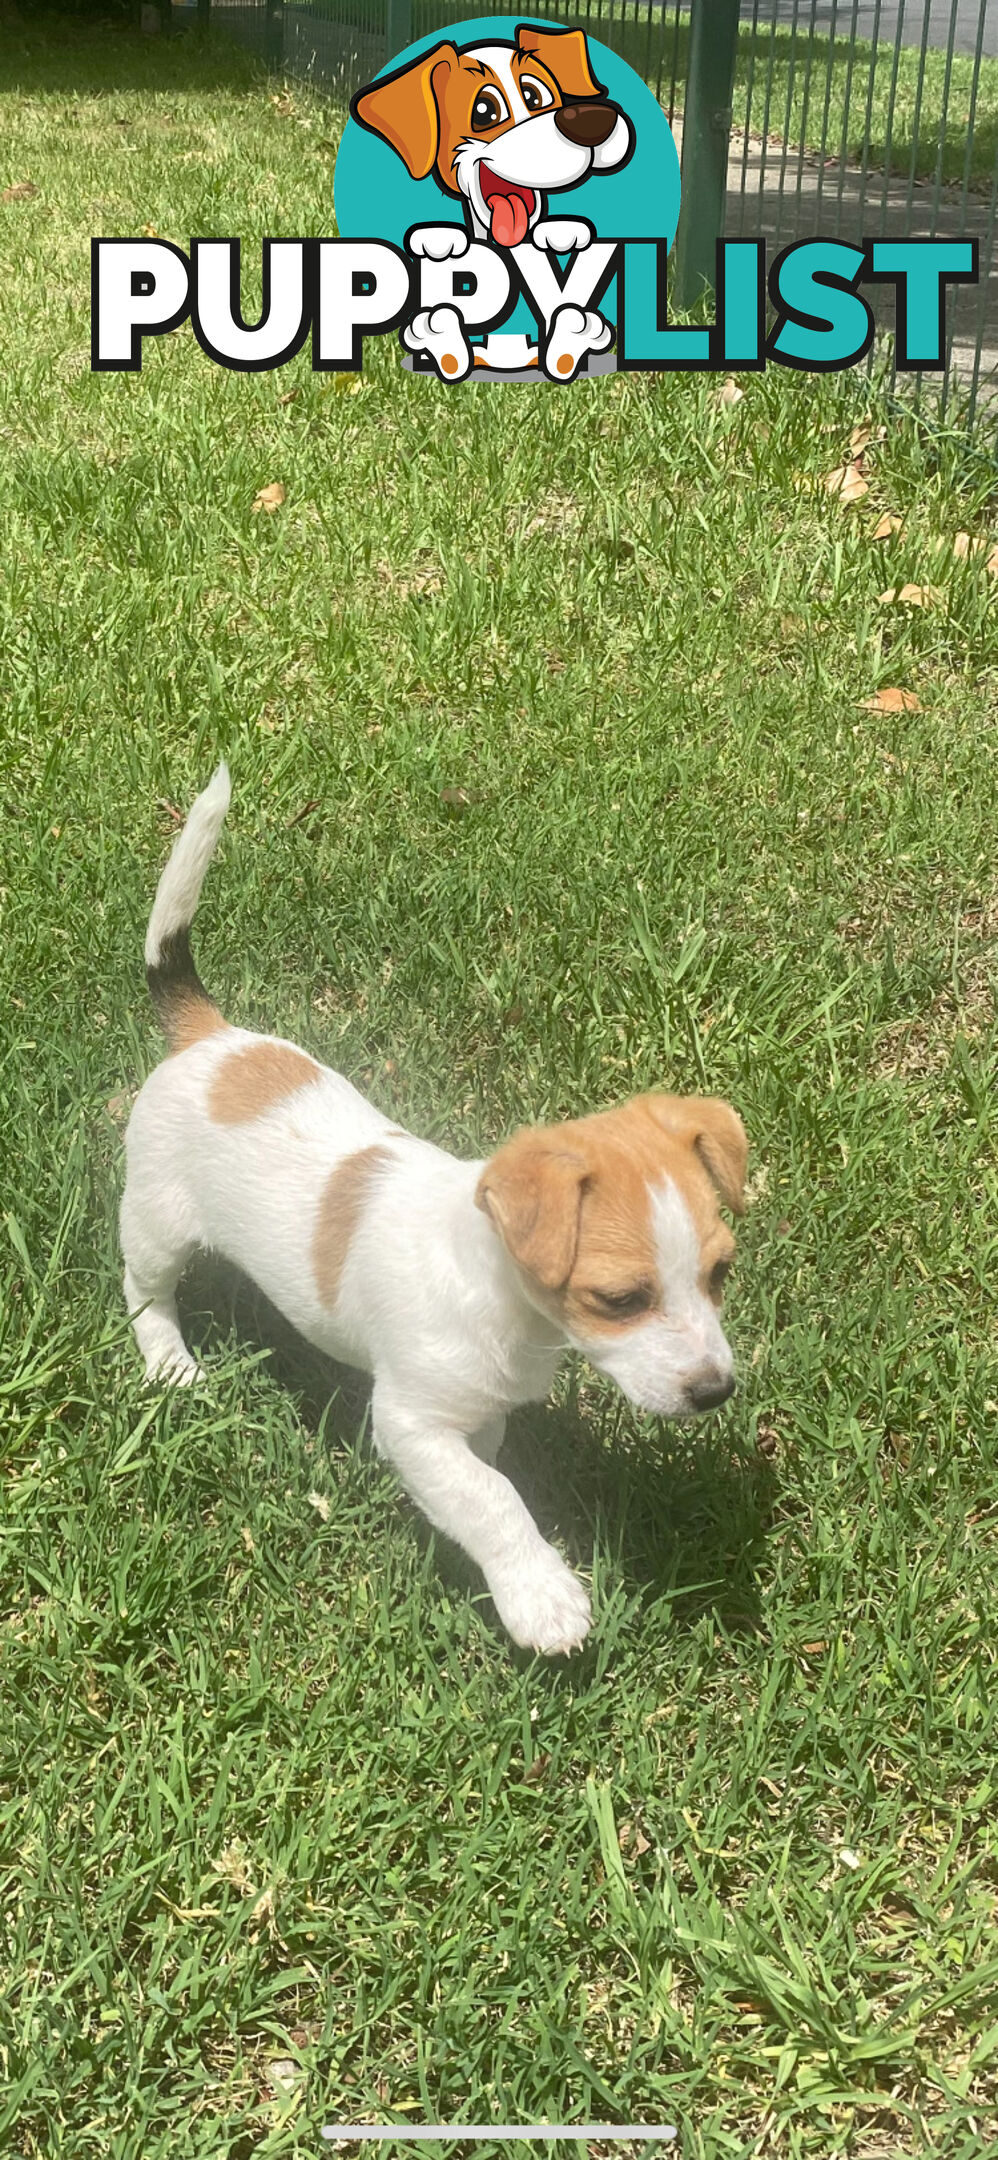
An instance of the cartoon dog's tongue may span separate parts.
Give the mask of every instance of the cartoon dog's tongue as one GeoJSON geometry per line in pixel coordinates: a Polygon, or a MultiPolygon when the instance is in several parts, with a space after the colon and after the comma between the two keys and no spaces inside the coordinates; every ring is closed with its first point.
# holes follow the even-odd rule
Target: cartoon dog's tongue
{"type": "Polygon", "coordinates": [[[534,192],[506,181],[486,168],[481,169],[481,181],[483,197],[489,210],[491,238],[495,245],[508,249],[520,245],[525,238],[535,202],[534,192]]]}

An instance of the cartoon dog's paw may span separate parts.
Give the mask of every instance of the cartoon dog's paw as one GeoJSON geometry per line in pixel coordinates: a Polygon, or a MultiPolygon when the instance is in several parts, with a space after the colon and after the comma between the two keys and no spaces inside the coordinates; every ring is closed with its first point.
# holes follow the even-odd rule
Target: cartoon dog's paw
{"type": "Polygon", "coordinates": [[[595,228],[586,219],[551,218],[539,220],[531,236],[534,245],[545,251],[559,254],[575,252],[587,248],[595,237],[595,228]]]}
{"type": "Polygon", "coordinates": [[[598,312],[590,310],[585,311],[572,304],[564,304],[556,310],[552,320],[543,360],[544,373],[551,379],[566,382],[574,378],[587,354],[605,351],[612,343],[612,328],[598,312]]]}
{"type": "Polygon", "coordinates": [[[408,234],[406,244],[409,252],[415,257],[425,257],[437,262],[464,255],[468,251],[469,237],[464,227],[449,224],[434,226],[416,227],[408,234]]]}
{"type": "Polygon", "coordinates": [[[592,1623],[591,1604],[585,1588],[552,1548],[545,1545],[537,1557],[519,1566],[516,1571],[489,1573],[489,1587],[502,1623],[517,1645],[544,1655],[567,1655],[582,1645],[592,1623]]]}
{"type": "Polygon", "coordinates": [[[462,380],[471,372],[473,364],[472,355],[459,314],[454,308],[442,305],[429,310],[420,310],[402,330],[403,343],[413,352],[429,354],[442,380],[452,382],[462,380]]]}

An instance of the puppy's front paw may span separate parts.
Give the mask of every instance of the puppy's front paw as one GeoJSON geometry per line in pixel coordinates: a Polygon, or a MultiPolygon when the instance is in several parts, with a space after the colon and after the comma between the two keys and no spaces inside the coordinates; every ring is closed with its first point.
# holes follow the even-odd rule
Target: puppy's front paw
{"type": "Polygon", "coordinates": [[[173,1352],[164,1355],[147,1366],[147,1380],[154,1385],[170,1387],[190,1387],[205,1379],[204,1368],[186,1352],[173,1352]]]}
{"type": "Polygon", "coordinates": [[[534,246],[544,251],[558,254],[575,252],[587,248],[594,240],[594,228],[587,220],[564,218],[549,218],[538,222],[531,236],[534,246]]]}
{"type": "Polygon", "coordinates": [[[464,255],[469,248],[469,237],[464,227],[450,224],[414,228],[407,236],[407,248],[412,255],[439,262],[464,255]]]}
{"type": "Polygon", "coordinates": [[[402,339],[407,348],[415,353],[426,353],[431,359],[441,379],[450,382],[462,380],[471,372],[473,360],[460,317],[455,309],[442,305],[418,312],[410,323],[402,328],[402,339]]]}
{"type": "Polygon", "coordinates": [[[489,1575],[489,1587],[501,1620],[516,1644],[544,1655],[568,1654],[583,1643],[592,1623],[590,1600],[582,1584],[550,1546],[545,1546],[540,1555],[523,1562],[518,1568],[489,1575]]]}
{"type": "Polygon", "coordinates": [[[599,353],[609,348],[613,334],[610,326],[598,311],[580,309],[573,304],[567,303],[558,308],[553,317],[543,358],[544,373],[551,379],[565,382],[574,379],[588,353],[599,353]]]}

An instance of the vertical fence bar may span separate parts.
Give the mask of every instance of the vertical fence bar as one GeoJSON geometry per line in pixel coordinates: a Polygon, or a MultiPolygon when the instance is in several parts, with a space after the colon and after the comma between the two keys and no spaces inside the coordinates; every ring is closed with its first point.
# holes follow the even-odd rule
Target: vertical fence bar
{"type": "MultiPolygon", "coordinates": [[[[968,427],[973,426],[980,397],[987,324],[987,300],[990,275],[998,250],[998,156],[996,156],[986,226],[980,245],[980,276],[977,295],[974,362],[970,384],[967,415],[968,427]]],[[[998,458],[998,376],[992,376],[990,387],[996,393],[991,404],[990,418],[994,437],[994,451],[998,458]]]]}
{"type": "Polygon", "coordinates": [[[728,149],[732,116],[732,96],[739,26],[739,0],[692,0],[688,73],[682,138],[682,207],[676,245],[676,294],[680,308],[690,308],[706,288],[713,289],[715,273],[715,245],[724,225],[728,149]]]}
{"type": "Polygon", "coordinates": [[[739,237],[745,232],[746,194],[753,91],[755,75],[755,60],[758,35],[760,0],[753,0],[749,40],[744,116],[744,127],[740,182],[739,225],[739,237]]]}
{"type": "Polygon", "coordinates": [[[210,21],[210,16],[211,0],[197,0],[197,9],[198,21],[201,26],[207,27],[210,21]]]}
{"type": "Polygon", "coordinates": [[[815,230],[821,231],[820,218],[825,175],[828,163],[829,124],[835,61],[835,47],[838,0],[832,0],[831,16],[828,26],[824,95],[822,110],[818,156],[818,167],[814,202],[815,230]]]}
{"type": "Polygon", "coordinates": [[[850,109],[857,37],[859,0],[852,0],[848,50],[843,95],[843,109],[836,202],[835,238],[839,239],[842,235],[844,185],[849,155],[849,131],[850,109]]]}
{"type": "Polygon", "coordinates": [[[385,27],[386,59],[391,59],[413,41],[412,0],[386,0],[386,23],[385,27]]]}
{"type": "MultiPolygon", "coordinates": [[[[967,135],[963,165],[958,230],[964,232],[973,159],[974,130],[988,0],[980,0],[972,68],[972,76],[966,125],[967,135]]],[[[956,339],[956,316],[960,295],[955,291],[951,294],[947,317],[946,371],[943,391],[956,392],[956,369],[954,363],[954,350],[956,339]]],[[[989,282],[990,262],[979,261],[979,282],[983,280],[985,291],[989,282]]],[[[975,375],[979,374],[982,334],[978,332],[975,356],[975,375]]]]}
{"type": "Polygon", "coordinates": [[[885,140],[883,185],[880,214],[882,227],[887,215],[890,184],[894,166],[894,124],[905,12],[906,0],[900,0],[888,100],[885,140]]]}
{"type": "MultiPolygon", "coordinates": [[[[939,127],[939,146],[933,180],[933,191],[930,215],[930,229],[933,235],[937,232],[944,174],[951,84],[960,0],[951,0],[939,127]]],[[[949,400],[953,328],[957,295],[952,295],[950,300],[947,349],[939,396],[939,416],[945,418],[949,400]]],[[[922,378],[920,373],[916,377],[916,398],[921,394],[922,378]]]]}
{"type": "MultiPolygon", "coordinates": [[[[670,78],[667,114],[671,126],[675,118],[677,109],[678,59],[680,28],[680,0],[675,0],[672,30],[672,44],[670,66],[670,78]]],[[[665,23],[663,10],[659,59],[656,81],[656,95],[661,103],[663,75],[665,62],[665,23]]]]}
{"type": "Polygon", "coordinates": [[[265,52],[266,66],[275,71],[280,71],[283,65],[284,47],[284,16],[282,0],[266,0],[265,39],[265,52]]]}
{"type": "Polygon", "coordinates": [[[772,11],[769,23],[769,44],[761,135],[758,188],[760,222],[763,217],[765,181],[768,157],[770,125],[776,57],[777,27],[775,9],[776,0],[768,0],[772,11]]]}
{"type": "MultiPolygon", "coordinates": [[[[787,169],[790,160],[793,137],[793,104],[797,58],[799,11],[799,0],[793,0],[792,16],[787,61],[787,87],[783,131],[783,144],[778,185],[776,210],[778,238],[782,240],[783,209],[787,169]]],[[[797,187],[799,217],[799,199],[804,157],[804,115],[802,115],[797,187]]],[[[805,73],[805,114],[810,66],[810,53],[805,73]]]]}

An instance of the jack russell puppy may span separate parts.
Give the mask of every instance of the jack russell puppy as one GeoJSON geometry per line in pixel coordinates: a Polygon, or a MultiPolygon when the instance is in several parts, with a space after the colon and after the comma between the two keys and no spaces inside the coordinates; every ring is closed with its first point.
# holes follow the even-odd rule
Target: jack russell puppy
{"type": "Polygon", "coordinates": [[[224,764],[193,807],[160,880],[144,946],[149,988],[170,1049],[137,1095],[126,1134],[127,1176],[120,1215],[125,1294],[148,1377],[185,1385],[201,1377],[178,1326],[175,1286],[194,1248],[216,1250],[243,1269],[307,1340],[335,1359],[373,1372],[372,1438],[428,1518],[480,1565],[502,1622],[517,1644],[550,1655],[582,1644],[592,1622],[588,1596],[495,1464],[510,1409],[545,1397],[567,1348],[581,1351],[641,1409],[684,1419],[721,1405],[734,1391],[733,1362],[718,1312],[735,1245],[717,1203],[741,1214],[748,1142],[736,1112],[721,1100],[645,1095],[616,1109],[518,1133],[486,1161],[464,1161],[397,1127],[346,1080],[287,1041],[229,1025],[201,983],[191,958],[188,931],[231,795],[224,764]]]}
{"type": "MultiPolygon", "coordinates": [[[[463,201],[469,230],[450,223],[415,227],[407,239],[410,252],[438,263],[467,254],[470,239],[487,241],[515,256],[524,245],[559,255],[590,246],[594,231],[586,219],[547,216],[546,194],[576,187],[591,175],[621,169],[635,147],[633,125],[594,77],[584,32],[519,24],[512,43],[490,42],[460,49],[445,41],[357,93],[350,107],[355,120],[388,143],[417,181],[432,176],[443,193],[463,201]]],[[[493,336],[473,352],[457,309],[442,302],[420,311],[403,335],[410,350],[427,353],[445,380],[459,381],[477,364],[510,369],[538,363],[537,351],[524,336],[493,336]]],[[[597,311],[568,304],[557,308],[544,334],[545,366],[566,381],[579,370],[587,353],[604,351],[611,344],[611,328],[597,311]]]]}

